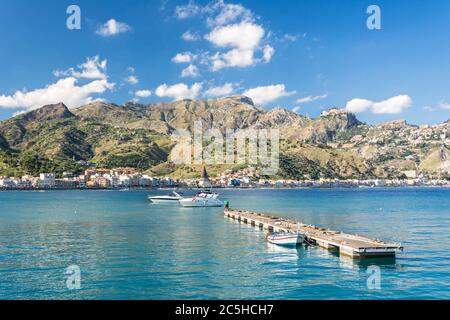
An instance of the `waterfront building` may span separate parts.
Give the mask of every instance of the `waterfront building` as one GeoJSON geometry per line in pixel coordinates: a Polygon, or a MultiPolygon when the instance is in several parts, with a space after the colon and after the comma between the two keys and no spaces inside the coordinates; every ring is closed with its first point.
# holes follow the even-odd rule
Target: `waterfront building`
{"type": "Polygon", "coordinates": [[[119,180],[117,176],[115,175],[110,174],[106,174],[102,177],[109,181],[109,186],[112,188],[118,188],[119,186],[119,180]]]}
{"type": "Polygon", "coordinates": [[[9,178],[0,178],[0,188],[13,188],[14,185],[13,181],[9,178]]]}
{"type": "Polygon", "coordinates": [[[103,188],[107,188],[111,187],[111,183],[109,179],[103,176],[99,177],[98,176],[95,180],[95,185],[98,187],[103,188]]]}
{"type": "Polygon", "coordinates": [[[55,174],[51,173],[41,173],[39,177],[39,187],[42,188],[54,188],[56,184],[55,181],[55,174]]]}

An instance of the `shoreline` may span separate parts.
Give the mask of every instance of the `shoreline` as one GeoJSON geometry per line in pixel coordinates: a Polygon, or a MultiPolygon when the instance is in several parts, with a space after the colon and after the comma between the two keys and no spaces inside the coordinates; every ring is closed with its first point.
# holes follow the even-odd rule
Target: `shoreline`
{"type": "Polygon", "coordinates": [[[431,189],[435,188],[444,189],[450,188],[450,185],[406,185],[402,186],[374,186],[370,187],[366,186],[315,186],[283,187],[272,187],[268,186],[260,187],[145,187],[123,188],[26,188],[28,189],[20,188],[0,188],[0,192],[14,192],[18,191],[29,192],[56,191],[119,191],[123,192],[132,191],[161,191],[168,190],[172,191],[181,190],[202,190],[206,189],[223,190],[303,190],[315,189],[332,190],[362,190],[385,189],[411,189],[418,188],[431,189]]]}

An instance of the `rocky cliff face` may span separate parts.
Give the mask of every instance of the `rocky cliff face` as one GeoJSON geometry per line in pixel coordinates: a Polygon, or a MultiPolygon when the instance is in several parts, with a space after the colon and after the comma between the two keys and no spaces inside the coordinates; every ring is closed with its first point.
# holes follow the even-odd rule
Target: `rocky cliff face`
{"type": "Polygon", "coordinates": [[[146,105],[138,104],[128,104],[124,106],[119,106],[111,104],[99,103],[91,104],[74,110],[73,112],[82,119],[107,123],[116,126],[128,128],[144,128],[153,130],[162,134],[168,134],[176,130],[187,129],[191,129],[194,123],[198,121],[202,123],[205,129],[216,128],[223,130],[228,129],[242,129],[250,126],[255,123],[261,114],[263,114],[263,110],[255,107],[251,99],[240,96],[222,99],[203,101],[185,100],[169,103],[163,103],[146,105]]]}
{"type": "Polygon", "coordinates": [[[15,116],[16,120],[23,122],[21,123],[26,123],[42,121],[46,121],[62,119],[74,117],[74,114],[70,112],[68,108],[62,103],[57,103],[59,104],[47,105],[40,108],[21,115],[15,116]]]}
{"type": "Polygon", "coordinates": [[[14,146],[20,143],[28,131],[44,123],[66,119],[74,118],[75,117],[64,104],[60,103],[59,104],[47,105],[35,110],[14,117],[5,121],[0,122],[0,132],[8,142],[10,146],[14,146]]]}

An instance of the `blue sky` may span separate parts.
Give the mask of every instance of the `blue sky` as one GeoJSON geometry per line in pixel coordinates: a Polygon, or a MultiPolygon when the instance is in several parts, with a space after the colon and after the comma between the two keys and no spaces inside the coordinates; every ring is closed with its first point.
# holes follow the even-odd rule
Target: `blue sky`
{"type": "Polygon", "coordinates": [[[188,98],[204,99],[234,94],[248,94],[261,106],[268,109],[279,106],[313,117],[332,107],[346,108],[357,113],[359,119],[371,123],[402,118],[416,124],[434,124],[450,119],[450,1],[438,0],[424,4],[419,0],[371,1],[292,0],[272,1],[162,1],[158,0],[140,1],[10,1],[0,0],[0,37],[2,44],[0,52],[0,120],[18,112],[29,110],[46,103],[63,101],[70,107],[100,99],[121,104],[132,100],[147,103],[188,98]],[[69,30],[66,26],[67,6],[77,4],[81,10],[81,30],[69,30]],[[366,25],[367,6],[377,4],[381,10],[381,30],[369,30],[366,25]]]}

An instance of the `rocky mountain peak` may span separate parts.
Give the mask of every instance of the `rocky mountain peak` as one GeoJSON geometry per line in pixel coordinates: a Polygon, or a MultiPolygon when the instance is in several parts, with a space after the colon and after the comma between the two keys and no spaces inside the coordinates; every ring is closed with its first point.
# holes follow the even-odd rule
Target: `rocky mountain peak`
{"type": "Polygon", "coordinates": [[[390,130],[398,130],[403,128],[412,127],[416,127],[407,123],[407,121],[403,120],[393,120],[391,121],[387,121],[379,124],[378,127],[378,128],[390,130]]]}
{"type": "Polygon", "coordinates": [[[228,98],[237,102],[247,104],[253,106],[254,106],[254,104],[253,100],[249,97],[242,95],[235,95],[237,96],[232,96],[228,98]]]}
{"type": "Polygon", "coordinates": [[[60,103],[56,104],[46,105],[38,109],[33,110],[21,115],[17,116],[18,119],[28,122],[33,121],[44,121],[60,119],[74,117],[74,114],[71,112],[69,110],[64,103],[60,103]]]}
{"type": "Polygon", "coordinates": [[[337,122],[341,124],[340,127],[350,128],[359,125],[363,123],[361,122],[357,119],[355,114],[344,109],[334,108],[333,108],[326,111],[322,112],[320,116],[319,115],[319,120],[322,119],[332,120],[337,122]]]}

